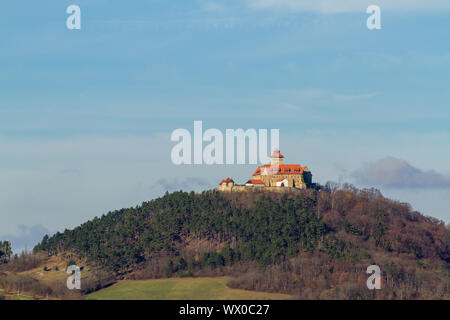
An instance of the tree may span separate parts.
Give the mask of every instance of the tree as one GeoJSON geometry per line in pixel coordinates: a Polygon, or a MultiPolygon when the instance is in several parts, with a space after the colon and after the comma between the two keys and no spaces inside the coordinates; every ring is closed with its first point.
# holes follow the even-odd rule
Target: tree
{"type": "Polygon", "coordinates": [[[169,259],[167,265],[165,269],[165,273],[167,277],[170,277],[172,274],[174,270],[174,264],[172,260],[173,259],[169,259]]]}
{"type": "Polygon", "coordinates": [[[12,253],[11,247],[11,243],[8,241],[0,241],[0,263],[8,263],[9,259],[10,260],[12,253]]]}
{"type": "Polygon", "coordinates": [[[177,261],[177,266],[178,270],[185,270],[187,266],[187,264],[184,258],[183,257],[179,257],[177,261]]]}

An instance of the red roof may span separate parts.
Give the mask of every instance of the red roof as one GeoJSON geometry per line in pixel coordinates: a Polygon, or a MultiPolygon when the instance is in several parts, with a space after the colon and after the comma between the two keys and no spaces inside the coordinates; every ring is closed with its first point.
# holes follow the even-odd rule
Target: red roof
{"type": "Polygon", "coordinates": [[[228,183],[233,182],[234,184],[234,181],[230,178],[228,176],[228,178],[221,181],[219,185],[222,185],[224,183],[228,183]]]}
{"type": "Polygon", "coordinates": [[[265,185],[263,181],[258,179],[251,179],[247,181],[246,184],[264,185],[265,185]]]}
{"type": "Polygon", "coordinates": [[[281,154],[279,149],[275,149],[273,155],[272,153],[271,158],[283,158],[285,157],[281,154]]]}
{"type": "Polygon", "coordinates": [[[277,181],[282,181],[286,179],[287,178],[281,178],[277,179],[277,181]]]}
{"type": "Polygon", "coordinates": [[[297,164],[295,165],[287,165],[283,164],[279,165],[274,165],[266,164],[268,165],[259,166],[254,173],[253,176],[261,175],[261,172],[263,168],[268,168],[268,175],[285,174],[302,175],[306,167],[300,167],[302,166],[297,164]],[[278,171],[276,171],[276,170],[278,166],[278,171]]]}

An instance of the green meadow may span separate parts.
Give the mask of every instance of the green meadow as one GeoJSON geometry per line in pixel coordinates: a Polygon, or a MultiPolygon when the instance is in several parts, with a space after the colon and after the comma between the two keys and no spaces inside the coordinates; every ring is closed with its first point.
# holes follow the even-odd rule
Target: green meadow
{"type": "Polygon", "coordinates": [[[88,295],[87,298],[94,300],[174,300],[178,299],[183,300],[275,300],[290,299],[291,295],[273,293],[269,293],[235,289],[230,288],[226,285],[230,278],[226,277],[214,277],[212,278],[175,278],[163,279],[141,280],[128,280],[120,281],[114,285],[88,295]]]}

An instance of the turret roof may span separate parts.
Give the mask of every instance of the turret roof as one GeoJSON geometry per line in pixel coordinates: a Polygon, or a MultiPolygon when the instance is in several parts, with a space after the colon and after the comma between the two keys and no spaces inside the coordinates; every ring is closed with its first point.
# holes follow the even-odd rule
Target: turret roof
{"type": "Polygon", "coordinates": [[[281,154],[279,149],[275,149],[272,155],[271,154],[271,158],[283,158],[285,157],[281,154]]]}

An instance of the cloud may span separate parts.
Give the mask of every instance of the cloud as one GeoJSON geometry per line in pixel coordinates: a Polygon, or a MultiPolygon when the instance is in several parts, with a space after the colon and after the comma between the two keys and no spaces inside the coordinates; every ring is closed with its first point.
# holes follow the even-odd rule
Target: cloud
{"type": "Polygon", "coordinates": [[[380,6],[383,12],[384,9],[389,10],[402,12],[417,11],[429,11],[450,10],[450,1],[446,0],[378,0],[374,2],[373,0],[343,0],[339,1],[335,0],[317,0],[313,1],[309,0],[245,0],[246,4],[253,9],[275,9],[292,12],[314,12],[327,14],[353,12],[360,12],[365,13],[367,6],[375,4],[380,6]]]}
{"type": "Polygon", "coordinates": [[[364,94],[346,95],[340,95],[342,94],[336,95],[335,94],[333,98],[337,101],[353,101],[368,100],[376,97],[380,94],[376,93],[368,93],[364,94]]]}
{"type": "Polygon", "coordinates": [[[222,12],[226,9],[225,8],[222,4],[215,2],[211,1],[208,1],[203,4],[203,10],[209,12],[222,12]]]}
{"type": "Polygon", "coordinates": [[[158,191],[163,193],[167,191],[170,192],[182,190],[183,191],[194,191],[199,192],[216,187],[217,186],[210,181],[195,177],[188,177],[182,179],[176,178],[170,179],[164,178],[160,179],[154,184],[150,187],[154,191],[158,191]]]}
{"type": "Polygon", "coordinates": [[[30,250],[38,243],[42,240],[43,236],[50,233],[48,229],[41,225],[34,225],[30,227],[22,224],[18,226],[18,233],[2,236],[0,236],[0,240],[6,241],[10,241],[12,246],[13,253],[19,253],[25,249],[30,250]]]}
{"type": "Polygon", "coordinates": [[[404,189],[405,188],[450,188],[450,177],[436,172],[432,170],[424,171],[414,167],[407,162],[393,157],[386,157],[388,158],[381,159],[373,163],[366,164],[360,169],[351,174],[357,183],[368,186],[373,185],[383,187],[404,189]]]}
{"type": "Polygon", "coordinates": [[[302,109],[298,106],[290,103],[283,103],[279,105],[280,109],[290,111],[288,110],[296,111],[302,109]]]}

